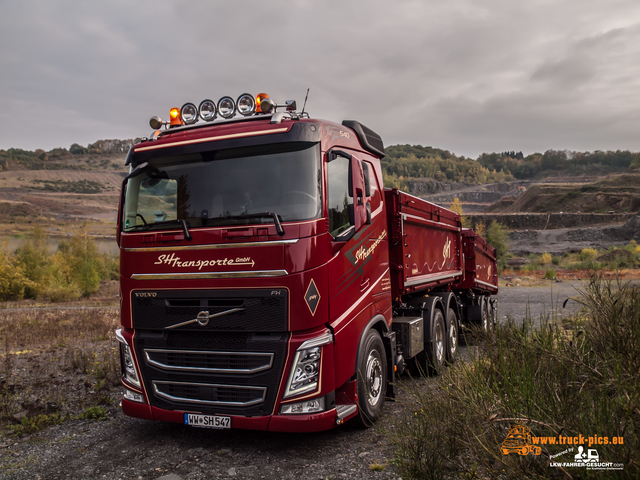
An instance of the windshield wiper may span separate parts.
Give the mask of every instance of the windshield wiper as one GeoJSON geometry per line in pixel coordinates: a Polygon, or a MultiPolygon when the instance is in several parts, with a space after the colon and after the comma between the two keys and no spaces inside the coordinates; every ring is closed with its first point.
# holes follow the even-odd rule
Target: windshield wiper
{"type": "Polygon", "coordinates": [[[133,227],[139,230],[147,230],[158,225],[163,225],[174,224],[178,223],[182,225],[184,236],[186,240],[191,241],[192,237],[187,227],[185,219],[171,219],[173,220],[168,220],[145,224],[145,225],[133,227]]]}
{"type": "Polygon", "coordinates": [[[226,215],[220,218],[233,219],[258,218],[272,218],[275,224],[276,230],[279,236],[283,236],[285,233],[278,218],[277,214],[270,212],[263,212],[259,213],[250,213],[238,215],[226,215]]]}

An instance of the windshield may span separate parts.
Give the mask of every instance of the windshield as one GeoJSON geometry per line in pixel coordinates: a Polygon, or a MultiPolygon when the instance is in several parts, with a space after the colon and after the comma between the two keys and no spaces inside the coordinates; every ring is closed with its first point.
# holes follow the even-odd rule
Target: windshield
{"type": "Polygon", "coordinates": [[[158,158],[151,160],[141,173],[130,178],[127,185],[123,216],[124,231],[155,229],[175,229],[178,221],[185,220],[189,228],[212,226],[258,224],[274,224],[273,218],[267,215],[259,217],[249,215],[260,213],[275,213],[282,222],[307,220],[319,217],[321,212],[321,178],[319,145],[306,143],[256,147],[158,158]]]}

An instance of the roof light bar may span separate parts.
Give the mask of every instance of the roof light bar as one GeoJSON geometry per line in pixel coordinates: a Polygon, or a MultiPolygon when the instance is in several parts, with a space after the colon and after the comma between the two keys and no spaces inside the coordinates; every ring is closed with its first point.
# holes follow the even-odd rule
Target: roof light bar
{"type": "MultiPolygon", "coordinates": [[[[248,116],[260,114],[274,114],[277,108],[284,107],[290,115],[297,118],[296,109],[296,101],[288,100],[285,105],[278,105],[265,92],[254,96],[245,92],[235,100],[229,96],[224,96],[218,100],[217,105],[213,100],[207,99],[202,101],[198,107],[189,101],[180,108],[171,108],[169,122],[162,121],[159,117],[151,117],[150,126],[155,130],[159,130],[164,126],[170,128],[195,124],[200,120],[211,122],[219,116],[225,119],[232,119],[237,113],[243,116],[248,116]]],[[[300,115],[305,116],[303,111],[300,115]]]]}

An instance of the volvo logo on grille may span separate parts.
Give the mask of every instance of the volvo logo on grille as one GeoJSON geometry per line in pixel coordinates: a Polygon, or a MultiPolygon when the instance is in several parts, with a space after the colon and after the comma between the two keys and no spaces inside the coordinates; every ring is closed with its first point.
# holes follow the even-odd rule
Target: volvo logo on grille
{"type": "Polygon", "coordinates": [[[208,324],[209,320],[209,312],[207,311],[202,311],[197,314],[197,315],[196,319],[198,324],[202,326],[206,326],[208,324]]]}
{"type": "Polygon", "coordinates": [[[154,292],[135,292],[135,296],[138,297],[156,297],[158,293],[154,292]]]}

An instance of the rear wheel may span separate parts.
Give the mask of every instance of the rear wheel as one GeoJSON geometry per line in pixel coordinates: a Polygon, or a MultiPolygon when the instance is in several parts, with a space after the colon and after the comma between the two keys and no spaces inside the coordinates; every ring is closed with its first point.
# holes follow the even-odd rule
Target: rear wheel
{"type": "Polygon", "coordinates": [[[387,367],[385,349],[381,338],[378,332],[372,329],[367,334],[360,352],[357,365],[357,389],[359,413],[354,419],[355,423],[362,427],[369,428],[379,418],[384,404],[387,380],[387,367]]]}
{"type": "Polygon", "coordinates": [[[484,331],[488,331],[490,328],[490,307],[489,302],[487,297],[482,297],[481,304],[481,326],[484,331]]]}
{"type": "Polygon", "coordinates": [[[438,374],[442,369],[444,367],[446,346],[447,343],[445,330],[444,317],[440,309],[435,309],[433,319],[431,341],[427,347],[428,357],[428,371],[433,374],[438,374]]]}
{"type": "Polygon", "coordinates": [[[447,323],[449,326],[447,340],[446,359],[448,363],[452,364],[456,359],[458,355],[459,349],[459,337],[458,324],[457,317],[455,312],[452,308],[448,308],[447,323]]]}

